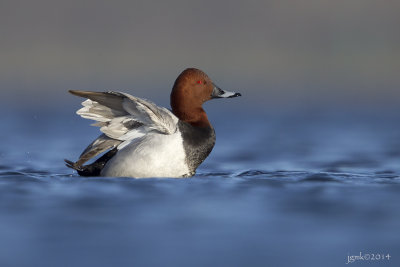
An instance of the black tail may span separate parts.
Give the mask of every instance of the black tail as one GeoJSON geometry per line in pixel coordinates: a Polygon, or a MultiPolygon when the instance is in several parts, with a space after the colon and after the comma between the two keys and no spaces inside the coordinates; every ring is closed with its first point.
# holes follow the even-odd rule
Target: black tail
{"type": "Polygon", "coordinates": [[[73,169],[77,171],[80,176],[86,176],[84,177],[95,176],[100,176],[101,172],[105,165],[116,153],[118,151],[116,147],[108,152],[91,164],[82,166],[83,165],[78,165],[75,163],[66,159],[64,161],[66,162],[66,166],[73,169]]]}

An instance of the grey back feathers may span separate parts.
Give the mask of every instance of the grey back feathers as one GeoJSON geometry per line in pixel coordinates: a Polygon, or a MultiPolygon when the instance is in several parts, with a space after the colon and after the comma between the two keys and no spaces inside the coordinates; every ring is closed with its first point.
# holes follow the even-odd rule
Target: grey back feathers
{"type": "Polygon", "coordinates": [[[84,163],[102,153],[107,150],[112,149],[119,145],[122,141],[116,140],[108,137],[104,134],[102,134],[89,145],[81,154],[78,161],[75,163],[79,166],[82,166],[84,163]]]}

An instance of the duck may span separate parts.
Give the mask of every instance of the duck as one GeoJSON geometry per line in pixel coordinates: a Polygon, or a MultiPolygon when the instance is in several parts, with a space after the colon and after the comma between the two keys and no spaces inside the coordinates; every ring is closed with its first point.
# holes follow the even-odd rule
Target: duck
{"type": "Polygon", "coordinates": [[[165,177],[176,178],[191,177],[196,174],[196,170],[211,152],[215,144],[216,138],[215,130],[208,119],[207,115],[202,106],[206,101],[219,98],[235,98],[242,94],[223,90],[214,84],[207,74],[197,68],[186,68],[175,80],[170,96],[171,109],[160,107],[148,100],[130,95],[126,93],[114,91],[101,92],[69,90],[69,93],[86,99],[76,113],[83,118],[96,121],[93,126],[100,127],[101,134],[90,144],[84,150],[76,162],[65,159],[66,166],[75,170],[81,176],[128,177],[139,178],[160,178],[165,177]],[[85,165],[90,160],[95,161],[85,165]]]}

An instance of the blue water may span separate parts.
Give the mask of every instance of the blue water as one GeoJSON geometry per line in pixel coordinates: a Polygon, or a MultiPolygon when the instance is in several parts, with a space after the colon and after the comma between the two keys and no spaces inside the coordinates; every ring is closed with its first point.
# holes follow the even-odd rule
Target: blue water
{"type": "Polygon", "coordinates": [[[389,266],[400,266],[400,117],[399,112],[345,111],[326,112],[322,109],[280,112],[230,111],[228,115],[210,108],[210,118],[217,132],[217,143],[211,155],[198,170],[194,178],[179,179],[85,178],[81,178],[63,165],[63,158],[76,159],[82,150],[97,134],[97,129],[89,126],[89,122],[75,116],[73,108],[62,113],[34,110],[1,114],[0,181],[0,266],[345,266],[349,256],[363,254],[390,254],[390,259],[371,261],[358,261],[348,265],[389,266]]]}

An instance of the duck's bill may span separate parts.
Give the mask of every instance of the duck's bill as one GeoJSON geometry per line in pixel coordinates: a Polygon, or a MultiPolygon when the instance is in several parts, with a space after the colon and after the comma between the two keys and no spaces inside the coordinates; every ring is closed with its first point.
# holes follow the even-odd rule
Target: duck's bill
{"type": "Polygon", "coordinates": [[[212,94],[211,93],[211,98],[231,98],[241,96],[241,94],[239,93],[227,91],[223,90],[214,84],[214,88],[212,94]]]}

